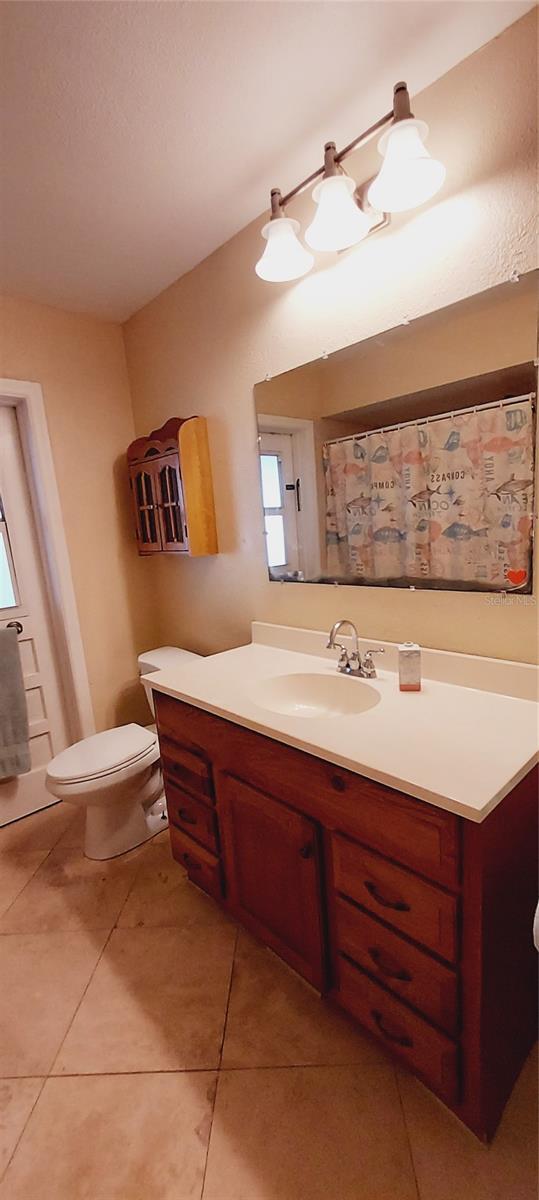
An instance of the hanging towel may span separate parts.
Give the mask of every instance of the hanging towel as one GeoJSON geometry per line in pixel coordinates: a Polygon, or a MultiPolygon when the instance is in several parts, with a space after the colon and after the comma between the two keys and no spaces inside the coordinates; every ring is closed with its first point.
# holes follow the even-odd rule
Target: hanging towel
{"type": "Polygon", "coordinates": [[[0,779],[22,774],[30,771],[29,731],[26,699],[16,629],[5,628],[0,630],[0,779]]]}

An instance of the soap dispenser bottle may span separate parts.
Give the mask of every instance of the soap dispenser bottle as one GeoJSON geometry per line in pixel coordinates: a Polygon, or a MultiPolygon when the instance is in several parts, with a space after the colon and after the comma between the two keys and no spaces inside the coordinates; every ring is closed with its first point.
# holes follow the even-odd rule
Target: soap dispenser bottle
{"type": "Polygon", "coordinates": [[[408,692],[412,691],[416,692],[421,690],[421,652],[418,644],[409,642],[398,645],[399,675],[399,690],[408,692]]]}

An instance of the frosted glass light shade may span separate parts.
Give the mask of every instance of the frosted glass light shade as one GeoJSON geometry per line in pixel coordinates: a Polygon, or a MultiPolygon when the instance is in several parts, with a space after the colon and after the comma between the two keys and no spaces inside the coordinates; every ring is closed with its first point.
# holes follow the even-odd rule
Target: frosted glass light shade
{"type": "Polygon", "coordinates": [[[262,236],[268,241],[263,254],[255,266],[255,270],[258,276],[266,281],[277,282],[290,281],[304,276],[313,266],[314,258],[303,246],[298,239],[299,222],[291,218],[279,217],[268,222],[262,229],[262,236]]]}
{"type": "Polygon", "coordinates": [[[433,196],[443,184],[446,172],[443,164],[430,156],[422,140],[428,133],[428,127],[425,122],[411,118],[398,121],[383,135],[378,144],[378,149],[384,156],[384,162],[379,173],[370,186],[368,192],[369,203],[378,211],[390,213],[407,211],[422,204],[433,196]]]}
{"type": "Polygon", "coordinates": [[[339,251],[355,245],[367,235],[370,229],[370,221],[351,197],[355,190],[355,183],[350,177],[343,175],[334,175],[323,179],[313,190],[312,196],[317,205],[317,211],[305,234],[305,240],[314,250],[331,251],[339,251]]]}

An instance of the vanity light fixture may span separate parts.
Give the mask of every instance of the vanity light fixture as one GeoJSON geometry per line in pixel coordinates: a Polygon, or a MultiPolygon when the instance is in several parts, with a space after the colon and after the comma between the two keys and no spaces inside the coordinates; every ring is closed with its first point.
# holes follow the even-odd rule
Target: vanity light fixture
{"type": "Polygon", "coordinates": [[[428,125],[423,121],[416,119],[411,112],[409,95],[405,83],[395,84],[394,94],[393,123],[380,139],[377,147],[384,158],[381,170],[369,187],[368,198],[372,206],[387,212],[404,212],[419,206],[435,195],[444,182],[446,172],[443,164],[430,156],[424,145],[423,139],[428,135],[428,125]]]}
{"type": "Polygon", "coordinates": [[[394,86],[394,108],[338,152],[334,142],[325,143],[324,164],[283,197],[279,189],[271,189],[271,218],[261,231],[268,244],[255,269],[260,278],[273,282],[291,281],[305,275],[313,266],[314,258],[298,239],[299,223],[285,215],[285,206],[311,184],[318,180],[312,194],[318,209],[304,235],[311,249],[322,251],[338,251],[349,248],[387,224],[390,212],[403,212],[422,204],[437,192],[445,179],[445,166],[428,154],[423,140],[428,133],[428,125],[412,115],[406,82],[399,82],[394,86]],[[381,137],[378,146],[385,160],[376,178],[358,187],[341,165],[344,159],[386,125],[390,126],[381,137]]]}
{"type": "Polygon", "coordinates": [[[355,181],[347,175],[336,161],[336,143],[330,142],[325,145],[324,168],[324,177],[313,189],[312,195],[317,207],[317,211],[305,234],[305,240],[312,249],[323,251],[338,251],[349,248],[358,243],[370,232],[371,224],[369,218],[358,205],[354,197],[356,190],[355,181]]]}
{"type": "Polygon", "coordinates": [[[261,232],[267,243],[263,254],[257,263],[255,269],[260,278],[273,282],[285,282],[300,278],[310,271],[314,262],[313,255],[303,247],[297,236],[300,226],[297,220],[286,217],[282,208],[282,197],[279,189],[271,189],[271,219],[263,228],[261,232]]]}

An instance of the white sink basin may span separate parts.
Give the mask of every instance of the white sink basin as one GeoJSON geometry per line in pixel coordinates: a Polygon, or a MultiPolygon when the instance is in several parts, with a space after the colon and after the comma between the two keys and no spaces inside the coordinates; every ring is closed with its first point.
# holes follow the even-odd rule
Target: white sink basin
{"type": "Polygon", "coordinates": [[[295,716],[315,718],[359,714],[368,710],[378,704],[380,697],[375,689],[360,679],[339,674],[331,675],[312,673],[282,675],[259,681],[256,690],[251,691],[250,698],[260,707],[272,712],[295,716]]]}

